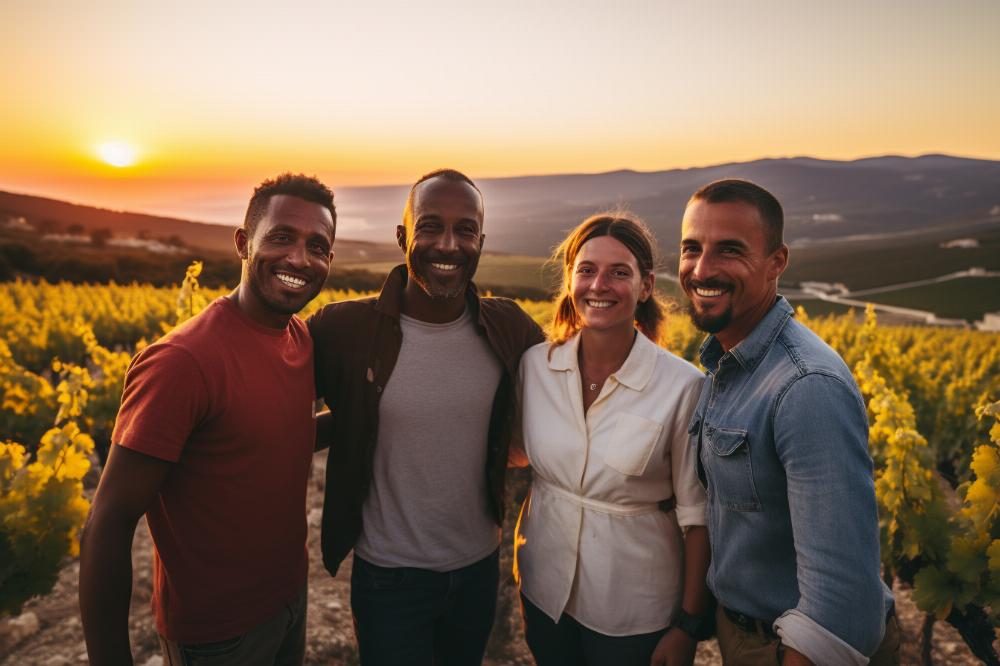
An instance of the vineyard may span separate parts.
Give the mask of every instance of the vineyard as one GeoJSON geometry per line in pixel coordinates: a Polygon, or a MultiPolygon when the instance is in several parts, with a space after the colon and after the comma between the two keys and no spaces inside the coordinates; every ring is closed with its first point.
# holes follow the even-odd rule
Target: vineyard
{"type": "MultiPolygon", "coordinates": [[[[986,663],[1000,664],[993,646],[1000,607],[1000,339],[992,333],[879,325],[870,311],[861,322],[851,315],[813,319],[801,310],[797,316],[836,349],[854,372],[869,407],[871,451],[875,464],[885,576],[912,588],[913,599],[927,615],[921,630],[928,637],[935,621],[945,621],[956,628],[973,653],[986,663]]],[[[226,292],[198,287],[199,264],[191,266],[180,289],[116,284],[101,286],[16,282],[0,283],[0,617],[16,614],[28,599],[49,592],[66,560],[76,555],[78,532],[88,508],[85,480],[104,460],[130,356],[226,292]]],[[[671,318],[660,344],[694,362],[703,336],[680,314],[671,318]]],[[[324,291],[301,314],[306,316],[328,302],[359,297],[355,291],[324,291]]],[[[520,301],[523,308],[543,325],[550,313],[547,301],[520,301]]]]}

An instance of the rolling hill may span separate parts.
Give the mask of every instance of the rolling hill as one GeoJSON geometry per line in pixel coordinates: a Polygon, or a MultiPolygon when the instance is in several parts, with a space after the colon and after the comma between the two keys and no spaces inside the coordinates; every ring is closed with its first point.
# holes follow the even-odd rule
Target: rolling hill
{"type": "MultiPolygon", "coordinates": [[[[623,204],[646,220],[666,249],[675,246],[685,203],[693,191],[712,180],[729,177],[749,178],[769,189],[782,201],[786,214],[786,240],[798,246],[851,237],[889,237],[932,229],[954,232],[969,224],[1000,224],[1000,162],[936,155],[911,158],[888,156],[844,162],[808,158],[768,159],[698,168],[653,172],[617,171],[608,173],[519,177],[478,180],[486,202],[486,231],[490,250],[527,255],[546,255],[567,230],[594,212],[623,204]]],[[[355,237],[375,241],[390,239],[406,197],[408,186],[343,188],[337,192],[340,214],[365,221],[355,237]]]]}

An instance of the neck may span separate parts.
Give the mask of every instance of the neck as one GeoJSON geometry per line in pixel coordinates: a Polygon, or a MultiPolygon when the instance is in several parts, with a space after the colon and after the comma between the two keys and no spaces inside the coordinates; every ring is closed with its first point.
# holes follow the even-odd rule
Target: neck
{"type": "Polygon", "coordinates": [[[724,330],[714,334],[724,352],[728,352],[751,334],[765,317],[776,302],[777,296],[776,289],[768,299],[763,300],[760,305],[749,311],[737,320],[732,321],[724,330]]]}
{"type": "Polygon", "coordinates": [[[465,292],[453,298],[432,298],[418,285],[411,279],[409,279],[402,293],[401,312],[407,316],[428,323],[447,323],[458,319],[466,308],[465,292]]]}
{"type": "Polygon", "coordinates": [[[269,328],[282,329],[286,328],[292,315],[274,311],[268,308],[256,297],[246,280],[243,280],[227,297],[249,318],[253,321],[269,328]]]}
{"type": "Polygon", "coordinates": [[[631,325],[619,329],[597,330],[586,328],[582,329],[579,350],[580,361],[590,368],[597,369],[604,369],[612,372],[621,367],[631,351],[637,333],[635,328],[631,325]]]}

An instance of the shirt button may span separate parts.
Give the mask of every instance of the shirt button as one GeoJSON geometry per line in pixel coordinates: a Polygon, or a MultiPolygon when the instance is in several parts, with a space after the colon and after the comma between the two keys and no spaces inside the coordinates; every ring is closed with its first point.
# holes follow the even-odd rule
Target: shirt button
{"type": "Polygon", "coordinates": [[[376,387],[376,392],[380,394],[384,388],[380,385],[376,387]]]}

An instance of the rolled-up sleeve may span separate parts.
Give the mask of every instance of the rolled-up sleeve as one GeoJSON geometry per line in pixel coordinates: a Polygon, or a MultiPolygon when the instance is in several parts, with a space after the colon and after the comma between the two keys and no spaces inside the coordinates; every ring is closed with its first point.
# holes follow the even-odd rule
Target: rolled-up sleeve
{"type": "Polygon", "coordinates": [[[670,433],[671,472],[677,506],[676,513],[679,526],[684,527],[706,525],[706,494],[698,479],[696,469],[697,449],[690,445],[688,427],[699,400],[702,378],[697,376],[688,386],[679,400],[670,433]]]}
{"type": "Polygon", "coordinates": [[[836,376],[813,372],[795,379],[777,401],[773,420],[776,451],[786,472],[788,499],[796,556],[799,603],[776,619],[775,627],[783,642],[820,664],[863,664],[877,648],[883,637],[885,613],[880,573],[877,513],[871,459],[868,449],[867,416],[857,387],[836,376]]]}

